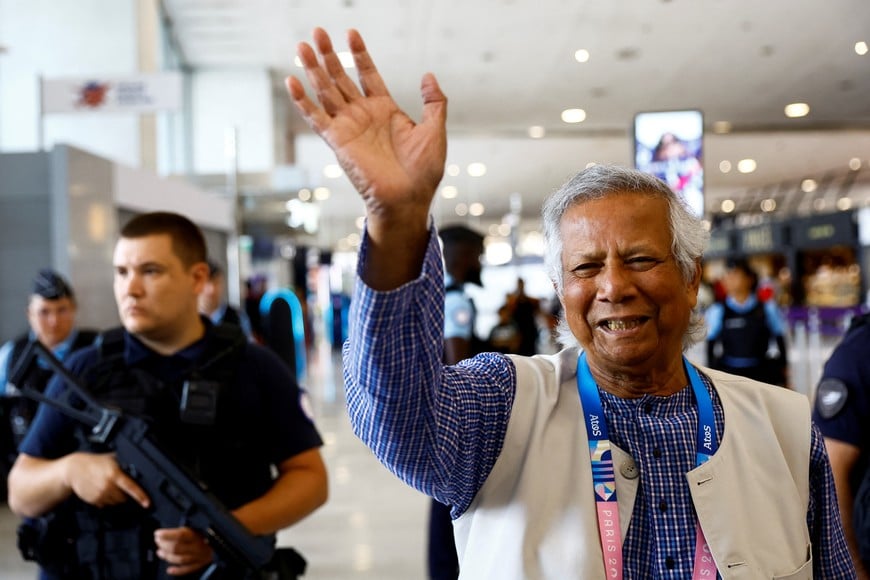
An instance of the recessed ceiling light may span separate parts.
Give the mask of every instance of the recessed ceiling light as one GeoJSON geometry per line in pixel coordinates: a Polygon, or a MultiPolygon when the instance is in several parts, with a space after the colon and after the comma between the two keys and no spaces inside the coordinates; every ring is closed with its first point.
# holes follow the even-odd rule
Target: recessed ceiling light
{"type": "Polygon", "coordinates": [[[323,172],[324,176],[328,178],[338,178],[343,175],[343,171],[338,164],[328,164],[324,167],[323,172]]]}
{"type": "Polygon", "coordinates": [[[299,190],[298,194],[298,198],[302,201],[308,201],[312,198],[312,193],[309,189],[305,188],[304,188],[299,190]]]}
{"type": "Polygon", "coordinates": [[[460,216],[464,216],[468,214],[468,206],[464,203],[460,203],[456,205],[455,209],[455,213],[460,216]]]}
{"type": "Polygon", "coordinates": [[[454,186],[451,185],[447,185],[442,188],[441,193],[442,197],[446,199],[452,199],[457,197],[458,193],[458,189],[454,186]]]}
{"type": "Polygon", "coordinates": [[[484,163],[475,162],[468,165],[467,170],[468,174],[473,177],[478,177],[482,176],[486,174],[487,169],[484,163]]]}
{"type": "Polygon", "coordinates": [[[365,225],[365,220],[366,220],[365,216],[360,216],[356,218],[355,222],[356,228],[362,230],[365,225]]]}
{"type": "Polygon", "coordinates": [[[589,51],[585,49],[579,49],[574,53],[574,57],[576,61],[580,63],[584,63],[588,61],[590,56],[589,51]]]}
{"type": "Polygon", "coordinates": [[[849,167],[852,171],[856,171],[860,169],[862,165],[861,159],[856,157],[849,160],[849,167]]]}
{"type": "Polygon", "coordinates": [[[586,118],[586,113],[583,109],[575,108],[564,110],[561,114],[561,118],[563,122],[571,124],[582,123],[586,118]]]}
{"type": "Polygon", "coordinates": [[[724,199],[721,204],[721,211],[725,213],[729,213],[733,212],[736,206],[735,202],[730,199],[724,199]]]}
{"type": "Polygon", "coordinates": [[[868,43],[864,41],[860,41],[855,43],[854,48],[855,52],[859,55],[863,56],[868,53],[868,43]]]}
{"type": "Polygon", "coordinates": [[[454,176],[452,177],[458,176],[460,172],[460,168],[458,164],[449,164],[446,169],[446,173],[450,176],[454,176]]]}
{"type": "Polygon", "coordinates": [[[738,171],[745,174],[754,172],[757,168],[757,164],[754,159],[746,158],[748,159],[743,159],[738,162],[737,167],[738,171]]]}
{"type": "Polygon", "coordinates": [[[763,199],[760,205],[762,211],[766,213],[773,212],[776,208],[776,202],[773,198],[763,199]]]}
{"type": "Polygon", "coordinates": [[[470,215],[477,217],[483,215],[485,211],[485,208],[483,204],[479,202],[475,202],[469,205],[469,211],[470,215]]]}
{"type": "Polygon", "coordinates": [[[731,122],[725,121],[717,121],[713,123],[713,129],[714,133],[719,134],[726,134],[731,132],[732,126],[731,122]]]}
{"type": "Polygon", "coordinates": [[[801,190],[806,193],[810,193],[816,190],[818,186],[817,182],[813,179],[804,179],[801,183],[801,190]]]}
{"type": "Polygon", "coordinates": [[[839,211],[846,211],[852,207],[852,200],[848,197],[842,197],[837,200],[836,205],[839,211]]]}
{"type": "Polygon", "coordinates": [[[327,200],[330,196],[330,192],[329,188],[325,187],[317,187],[314,191],[314,196],[315,200],[322,201],[327,200]]]}
{"type": "Polygon", "coordinates": [[[810,109],[809,105],[806,103],[793,103],[786,105],[784,111],[786,116],[790,118],[798,118],[806,116],[809,113],[810,109]]]}
{"type": "Polygon", "coordinates": [[[529,127],[528,132],[529,137],[535,139],[539,139],[545,137],[545,128],[541,126],[535,126],[529,127]]]}
{"type": "Polygon", "coordinates": [[[727,173],[731,171],[732,167],[732,166],[731,162],[727,160],[722,160],[719,165],[719,168],[722,173],[727,173]]]}

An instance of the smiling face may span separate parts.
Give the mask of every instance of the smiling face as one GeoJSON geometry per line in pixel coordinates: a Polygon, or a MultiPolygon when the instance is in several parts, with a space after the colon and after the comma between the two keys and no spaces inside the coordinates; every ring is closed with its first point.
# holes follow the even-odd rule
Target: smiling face
{"type": "Polygon", "coordinates": [[[682,373],[682,347],[691,312],[697,302],[697,293],[700,281],[700,265],[696,270],[693,280],[686,282],[672,254],[667,202],[661,198],[635,193],[621,193],[571,206],[561,220],[563,283],[562,301],[567,324],[585,351],[593,374],[615,378],[642,377],[646,379],[682,373]]]}

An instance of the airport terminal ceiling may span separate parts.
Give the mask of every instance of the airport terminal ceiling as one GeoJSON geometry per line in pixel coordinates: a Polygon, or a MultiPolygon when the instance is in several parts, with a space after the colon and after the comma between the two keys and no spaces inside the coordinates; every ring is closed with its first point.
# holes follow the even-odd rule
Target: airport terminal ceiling
{"type": "MultiPolygon", "coordinates": [[[[832,212],[837,198],[852,190],[864,197],[854,204],[864,205],[870,168],[870,55],[866,55],[870,34],[870,4],[864,0],[797,3],[787,0],[702,0],[638,0],[627,2],[556,0],[528,1],[322,0],[163,0],[161,5],[184,61],[193,68],[269,68],[278,92],[284,76],[302,72],[292,63],[297,42],[310,39],[311,28],[323,25],[333,36],[337,49],[346,49],[344,31],[353,26],[361,31],[395,98],[413,117],[419,114],[419,79],[425,71],[435,72],[449,98],[449,161],[459,172],[445,177],[444,184],[455,187],[455,198],[438,197],[435,219],[456,221],[455,205],[483,204],[483,214],[473,219],[481,224],[496,222],[510,210],[511,193],[521,193],[523,216],[536,217],[541,199],[573,172],[591,162],[631,164],[633,160],[632,120],[640,111],[701,109],[706,133],[703,143],[707,214],[720,212],[723,199],[734,199],[737,211],[757,211],[759,202],[769,196],[793,211],[805,197],[825,194],[832,212]],[[786,117],[785,108],[791,103],[807,103],[810,111],[803,117],[786,117]],[[582,109],[583,122],[567,123],[560,118],[564,109],[582,109]],[[471,163],[484,163],[485,174],[474,178],[467,173],[471,163]],[[755,169],[744,173],[737,167],[741,160],[754,159],[755,169]],[[814,179],[818,188],[808,192],[804,179],[814,179]]],[[[287,123],[277,130],[296,139],[288,160],[304,168],[311,182],[329,186],[330,198],[321,202],[322,215],[350,223],[363,209],[345,178],[321,175],[332,156],[308,133],[293,109],[276,115],[287,123]]],[[[270,206],[253,204],[249,219],[276,219],[270,206]]]]}

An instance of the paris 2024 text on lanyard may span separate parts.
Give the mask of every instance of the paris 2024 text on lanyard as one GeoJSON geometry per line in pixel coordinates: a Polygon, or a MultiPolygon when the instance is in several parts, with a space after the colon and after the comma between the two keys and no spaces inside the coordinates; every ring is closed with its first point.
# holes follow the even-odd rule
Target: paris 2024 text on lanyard
{"type": "MultiPolygon", "coordinates": [[[[585,420],[592,466],[593,483],[604,563],[607,578],[621,580],[623,576],[622,546],[616,490],[616,484],[609,436],[598,389],[589,369],[584,352],[578,356],[577,383],[585,420]]],[[[703,464],[715,453],[718,445],[711,397],[705,388],[696,370],[684,359],[684,364],[698,405],[699,419],[696,443],[696,466],[703,464]]],[[[693,579],[716,578],[717,570],[700,526],[696,521],[696,544],[693,579]]]]}

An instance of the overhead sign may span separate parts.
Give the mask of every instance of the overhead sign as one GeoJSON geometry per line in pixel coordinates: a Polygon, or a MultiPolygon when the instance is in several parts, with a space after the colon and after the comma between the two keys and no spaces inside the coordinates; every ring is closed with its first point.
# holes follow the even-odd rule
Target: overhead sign
{"type": "Polygon", "coordinates": [[[121,112],[141,113],[163,111],[180,110],[182,103],[182,76],[178,73],[159,73],[120,77],[99,77],[42,79],[42,113],[121,112]]]}

